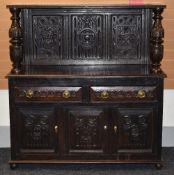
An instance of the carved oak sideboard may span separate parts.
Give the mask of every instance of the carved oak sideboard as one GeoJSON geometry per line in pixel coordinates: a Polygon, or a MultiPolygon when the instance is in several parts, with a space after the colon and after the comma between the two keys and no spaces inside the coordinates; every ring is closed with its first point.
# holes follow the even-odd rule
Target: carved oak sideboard
{"type": "Polygon", "coordinates": [[[11,137],[11,158],[10,162],[11,168],[15,168],[16,164],[25,163],[128,163],[152,163],[161,169],[161,149],[163,102],[163,83],[165,76],[160,66],[163,56],[163,44],[164,30],[161,23],[164,5],[148,5],[130,6],[126,5],[104,6],[57,6],[9,5],[12,23],[9,31],[10,43],[10,56],[12,63],[12,71],[8,74],[9,86],[11,137]]]}

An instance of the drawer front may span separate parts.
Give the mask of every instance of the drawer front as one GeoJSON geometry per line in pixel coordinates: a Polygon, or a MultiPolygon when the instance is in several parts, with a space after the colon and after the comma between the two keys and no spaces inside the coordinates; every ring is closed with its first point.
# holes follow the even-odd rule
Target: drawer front
{"type": "Polygon", "coordinates": [[[34,101],[40,101],[44,100],[45,101],[49,101],[72,102],[78,102],[82,101],[81,89],[83,88],[79,87],[15,87],[15,99],[17,100],[34,101]]]}
{"type": "Polygon", "coordinates": [[[94,102],[103,102],[107,101],[108,102],[125,101],[134,100],[134,101],[155,100],[157,97],[157,90],[155,86],[150,87],[136,86],[132,87],[128,86],[127,87],[123,87],[119,86],[121,87],[91,87],[90,89],[91,101],[94,102]]]}

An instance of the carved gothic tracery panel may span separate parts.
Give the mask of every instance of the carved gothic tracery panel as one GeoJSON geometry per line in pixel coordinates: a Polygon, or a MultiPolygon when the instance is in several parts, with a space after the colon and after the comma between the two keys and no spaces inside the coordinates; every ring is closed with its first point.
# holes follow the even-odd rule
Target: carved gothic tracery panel
{"type": "Polygon", "coordinates": [[[111,58],[114,59],[114,58],[117,59],[121,60],[122,59],[131,59],[135,60],[140,59],[141,52],[140,48],[141,50],[141,16],[139,15],[113,15],[112,18],[112,54],[111,58]]]}
{"type": "Polygon", "coordinates": [[[63,17],[61,16],[33,16],[33,33],[34,51],[35,59],[38,60],[43,60],[58,59],[62,59],[63,53],[63,17]]]}
{"type": "Polygon", "coordinates": [[[102,16],[98,15],[77,15],[72,17],[72,52],[73,59],[84,59],[82,60],[88,59],[86,60],[91,59],[93,58],[98,59],[102,57],[102,48],[103,36],[102,38],[103,32],[103,26],[102,16]]]}

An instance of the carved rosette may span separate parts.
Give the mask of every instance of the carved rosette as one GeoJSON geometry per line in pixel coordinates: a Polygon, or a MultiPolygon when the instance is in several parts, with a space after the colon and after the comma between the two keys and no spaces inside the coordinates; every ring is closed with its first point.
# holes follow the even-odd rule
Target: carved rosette
{"type": "Polygon", "coordinates": [[[10,41],[11,44],[9,48],[10,50],[10,58],[13,64],[12,65],[12,73],[14,73],[18,74],[21,70],[22,52],[22,30],[20,24],[20,15],[21,9],[13,7],[14,8],[10,8],[10,13],[11,11],[12,16],[11,18],[12,22],[11,26],[9,30],[9,37],[11,38],[10,41]]]}
{"type": "Polygon", "coordinates": [[[72,49],[73,59],[80,59],[87,60],[95,58],[96,59],[100,59],[102,58],[103,50],[102,51],[103,43],[102,39],[103,31],[103,17],[100,15],[75,15],[73,16],[72,25],[72,49]]]}
{"type": "Polygon", "coordinates": [[[163,46],[164,30],[161,22],[163,18],[162,17],[161,15],[163,11],[163,8],[159,7],[153,9],[154,16],[153,17],[154,22],[152,27],[151,36],[151,45],[150,54],[152,65],[152,71],[155,73],[161,72],[161,70],[160,66],[161,66],[160,62],[162,61],[163,55],[163,50],[164,50],[163,46]]]}

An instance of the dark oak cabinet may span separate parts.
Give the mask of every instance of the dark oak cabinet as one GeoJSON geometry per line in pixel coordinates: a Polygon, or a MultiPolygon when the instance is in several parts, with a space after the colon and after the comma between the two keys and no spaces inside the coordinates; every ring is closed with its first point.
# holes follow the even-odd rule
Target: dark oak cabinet
{"type": "Polygon", "coordinates": [[[161,150],[163,99],[163,86],[166,75],[159,66],[163,56],[163,44],[164,30],[161,23],[164,5],[150,5],[128,6],[124,5],[110,6],[54,6],[10,5],[8,7],[12,15],[12,24],[9,31],[10,41],[10,57],[13,64],[11,72],[8,74],[10,107],[11,139],[11,158],[10,162],[11,168],[15,168],[16,164],[25,163],[114,163],[155,163],[159,169],[161,165],[161,150]]]}

